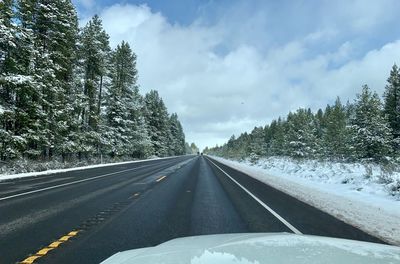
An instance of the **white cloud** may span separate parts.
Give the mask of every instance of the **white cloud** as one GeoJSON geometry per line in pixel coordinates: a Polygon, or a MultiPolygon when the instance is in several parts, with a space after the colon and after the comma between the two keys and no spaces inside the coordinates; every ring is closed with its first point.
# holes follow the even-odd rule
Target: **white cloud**
{"type": "Polygon", "coordinates": [[[75,2],[80,5],[81,5],[86,8],[92,8],[95,4],[95,0],[76,0],[75,2]]]}
{"type": "MultiPolygon", "coordinates": [[[[250,130],[257,125],[263,125],[275,118],[299,107],[310,107],[314,109],[333,102],[337,94],[345,100],[352,97],[359,91],[362,84],[367,83],[381,94],[391,66],[400,56],[400,41],[393,41],[363,54],[356,59],[353,55],[358,48],[356,41],[344,41],[332,51],[320,52],[314,50],[319,44],[333,39],[342,32],[335,26],[329,27],[326,23],[323,29],[314,30],[302,37],[288,41],[284,45],[261,47],[247,40],[253,35],[257,42],[261,41],[260,35],[267,35],[262,27],[257,27],[257,21],[264,21],[260,13],[248,23],[235,23],[236,32],[229,22],[240,18],[230,18],[228,14],[214,25],[207,25],[197,22],[189,26],[171,25],[162,14],[152,12],[148,6],[122,5],[117,4],[106,8],[100,13],[106,30],[110,34],[112,46],[116,46],[120,41],[125,40],[129,42],[138,56],[139,81],[143,92],[153,89],[158,89],[171,112],[177,112],[183,124],[188,141],[197,143],[202,147],[224,143],[231,135],[250,130]],[[224,52],[215,51],[221,47],[227,47],[224,52]]],[[[366,28],[372,26],[361,16],[355,16],[354,21],[357,28],[366,28]]],[[[378,9],[376,17],[382,16],[378,9]]]]}

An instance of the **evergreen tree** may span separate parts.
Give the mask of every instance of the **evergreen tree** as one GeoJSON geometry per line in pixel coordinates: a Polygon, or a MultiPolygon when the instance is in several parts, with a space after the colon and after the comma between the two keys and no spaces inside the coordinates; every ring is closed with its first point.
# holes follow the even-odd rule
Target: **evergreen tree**
{"type": "Polygon", "coordinates": [[[60,156],[64,160],[70,160],[76,156],[90,158],[106,150],[112,156],[143,158],[153,154],[164,156],[170,154],[178,155],[185,153],[185,142],[182,126],[175,113],[170,118],[162,100],[155,91],[150,92],[145,99],[140,95],[137,81],[136,56],[124,41],[111,53],[107,34],[103,29],[101,20],[96,14],[79,33],[76,11],[70,0],[49,1],[45,0],[2,0],[0,4],[0,160],[7,160],[23,158],[49,160],[60,156]]]}
{"type": "Polygon", "coordinates": [[[44,118],[41,107],[41,102],[42,92],[35,77],[34,58],[37,52],[34,46],[35,42],[34,34],[32,30],[32,21],[24,19],[27,13],[31,13],[34,11],[24,8],[26,1],[18,1],[16,6],[13,0],[0,3],[1,13],[0,29],[1,35],[1,49],[0,53],[2,58],[0,63],[1,67],[0,86],[2,100],[1,103],[4,109],[0,114],[2,122],[2,129],[0,135],[1,145],[1,158],[6,159],[19,158],[22,156],[36,158],[40,156],[41,152],[40,144],[44,139],[39,118],[44,118]]]}
{"type": "Polygon", "coordinates": [[[261,127],[255,127],[251,133],[250,136],[250,157],[252,161],[254,161],[258,160],[261,156],[265,156],[266,151],[266,147],[264,135],[264,129],[261,127]]]}
{"type": "Polygon", "coordinates": [[[284,149],[285,135],[285,123],[279,116],[278,120],[273,120],[269,128],[270,132],[270,139],[268,145],[269,155],[285,155],[286,153],[284,149]]]}
{"type": "Polygon", "coordinates": [[[168,155],[168,143],[170,138],[169,121],[169,116],[167,110],[163,101],[160,97],[157,91],[153,90],[146,94],[144,99],[146,108],[145,115],[150,136],[154,155],[162,157],[168,155]]]}
{"type": "Polygon", "coordinates": [[[285,136],[285,141],[286,149],[289,150],[288,154],[292,156],[301,158],[306,157],[314,157],[318,148],[316,137],[316,129],[314,119],[310,109],[298,109],[296,113],[289,113],[287,120],[287,128],[285,136]]]}
{"type": "Polygon", "coordinates": [[[78,27],[78,20],[76,11],[70,0],[65,0],[61,1],[54,1],[58,10],[57,14],[57,20],[54,21],[54,31],[57,33],[53,36],[51,56],[52,60],[55,64],[55,76],[59,84],[59,91],[54,99],[55,118],[53,127],[56,127],[55,136],[55,149],[56,153],[61,155],[63,159],[71,156],[76,150],[75,148],[76,140],[74,133],[77,129],[78,123],[74,113],[76,100],[73,80],[74,76],[74,69],[77,65],[77,53],[78,27]]]}
{"type": "Polygon", "coordinates": [[[132,99],[129,105],[129,115],[128,119],[130,120],[129,133],[129,137],[131,152],[131,156],[137,158],[143,158],[147,157],[153,153],[152,145],[150,136],[145,117],[146,108],[143,97],[139,94],[139,90],[136,85],[133,90],[132,99]]]}
{"type": "Polygon", "coordinates": [[[338,96],[333,107],[331,107],[328,105],[325,113],[326,131],[323,138],[323,144],[325,147],[325,152],[327,157],[332,157],[344,159],[346,155],[346,147],[349,142],[347,126],[346,121],[346,112],[345,108],[342,104],[338,96]]]}
{"type": "Polygon", "coordinates": [[[199,148],[197,147],[195,143],[191,143],[190,146],[190,152],[186,152],[186,154],[197,154],[199,152],[199,148]]]}
{"type": "Polygon", "coordinates": [[[182,126],[178,119],[177,113],[173,113],[170,117],[169,123],[170,125],[170,136],[171,134],[169,145],[169,155],[181,155],[185,154],[185,137],[184,135],[182,126]]]}
{"type": "Polygon", "coordinates": [[[111,83],[109,91],[109,97],[107,103],[107,126],[106,131],[108,134],[110,151],[112,156],[117,155],[125,155],[130,151],[128,146],[130,141],[130,129],[133,125],[130,119],[130,105],[133,99],[133,90],[136,84],[137,76],[137,71],[134,64],[134,56],[127,42],[122,42],[113,53],[111,59],[111,83]]]}
{"type": "Polygon", "coordinates": [[[361,94],[358,94],[355,103],[355,114],[353,119],[351,120],[352,142],[355,152],[356,157],[364,159],[371,159],[377,161],[382,159],[392,151],[391,142],[392,138],[391,129],[387,120],[382,111],[382,105],[377,93],[372,93],[367,85],[363,85],[361,94]]]}
{"type": "Polygon", "coordinates": [[[397,153],[400,151],[400,72],[396,64],[392,68],[390,75],[387,81],[388,83],[385,88],[384,99],[384,112],[388,119],[390,127],[391,127],[394,139],[393,143],[393,147],[396,149],[397,153]]]}
{"type": "Polygon", "coordinates": [[[101,145],[99,132],[100,112],[103,98],[104,80],[107,74],[109,67],[110,52],[109,41],[109,37],[103,28],[101,19],[96,14],[86,25],[83,29],[80,36],[80,50],[79,48],[80,63],[83,70],[84,79],[82,97],[80,118],[82,135],[80,145],[80,152],[87,154],[98,152],[101,145]]]}

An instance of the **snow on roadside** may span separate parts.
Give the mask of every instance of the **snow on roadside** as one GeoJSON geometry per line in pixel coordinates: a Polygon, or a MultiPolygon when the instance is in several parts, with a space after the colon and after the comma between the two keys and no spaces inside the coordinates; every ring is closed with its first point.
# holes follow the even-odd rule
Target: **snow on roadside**
{"type": "Polygon", "coordinates": [[[95,168],[111,166],[126,164],[142,162],[144,161],[159,160],[171,158],[174,158],[172,157],[160,158],[156,157],[158,158],[154,158],[142,160],[129,161],[112,163],[108,163],[91,165],[78,167],[69,168],[63,169],[59,169],[47,170],[39,172],[32,172],[13,174],[0,174],[0,182],[5,180],[19,178],[27,177],[31,177],[45,175],[59,173],[72,171],[88,169],[95,168]]]}
{"type": "Polygon", "coordinates": [[[367,168],[359,164],[325,163],[314,161],[299,163],[287,158],[272,158],[260,159],[255,165],[247,161],[241,162],[229,160],[217,157],[211,157],[222,163],[239,170],[298,199],[303,201],[363,230],[388,242],[400,246],[400,201],[389,195],[384,185],[372,180],[381,172],[374,166],[367,168]]]}

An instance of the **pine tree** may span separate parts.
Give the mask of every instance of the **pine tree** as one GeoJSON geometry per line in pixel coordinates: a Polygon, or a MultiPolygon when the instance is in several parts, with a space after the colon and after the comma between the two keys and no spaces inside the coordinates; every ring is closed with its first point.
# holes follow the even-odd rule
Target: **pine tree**
{"type": "Polygon", "coordinates": [[[75,95],[73,79],[74,77],[74,69],[77,65],[77,53],[78,27],[78,20],[76,10],[70,0],[55,1],[57,8],[57,20],[54,21],[54,31],[51,54],[52,60],[56,64],[55,75],[60,87],[53,104],[54,104],[55,114],[54,121],[56,129],[55,134],[55,150],[57,154],[61,155],[62,159],[69,157],[76,151],[76,139],[73,134],[77,129],[77,119],[74,113],[75,109],[75,95]]]}
{"type": "Polygon", "coordinates": [[[170,117],[169,123],[170,125],[170,136],[171,134],[169,145],[169,155],[183,155],[185,152],[185,138],[182,126],[178,119],[177,113],[173,113],[170,117]]]}
{"type": "Polygon", "coordinates": [[[157,91],[152,90],[145,95],[145,105],[146,107],[145,116],[147,123],[152,144],[153,152],[154,155],[162,157],[168,155],[168,144],[170,136],[169,123],[169,118],[167,110],[163,101],[160,97],[157,91]]]}
{"type": "Polygon", "coordinates": [[[316,129],[313,115],[310,109],[298,109],[296,113],[289,113],[287,120],[287,128],[285,136],[285,144],[287,149],[289,150],[288,154],[294,157],[301,158],[310,157],[314,157],[318,148],[316,137],[316,129]]]}
{"type": "Polygon", "coordinates": [[[346,121],[346,112],[345,108],[342,104],[339,97],[337,97],[334,106],[330,107],[328,104],[325,114],[326,131],[323,135],[323,144],[325,148],[326,157],[331,157],[344,159],[346,154],[346,147],[349,142],[347,126],[346,121]]]}
{"type": "Polygon", "coordinates": [[[148,156],[151,152],[151,146],[146,124],[144,117],[144,110],[145,108],[142,96],[139,93],[137,82],[138,75],[136,67],[136,56],[132,51],[128,43],[123,41],[116,49],[111,56],[111,69],[110,73],[111,81],[106,108],[106,117],[107,121],[104,131],[106,135],[107,146],[111,155],[130,155],[137,158],[142,158],[148,156]]]}
{"type": "Polygon", "coordinates": [[[384,112],[388,118],[389,124],[392,130],[394,141],[393,146],[399,155],[400,147],[400,72],[396,64],[392,67],[391,73],[390,71],[390,76],[387,81],[388,83],[385,88],[384,99],[384,112]]]}
{"type": "Polygon", "coordinates": [[[382,105],[378,95],[376,93],[372,93],[367,85],[363,85],[361,94],[358,94],[355,103],[355,113],[353,119],[351,120],[352,142],[355,152],[356,157],[364,159],[371,159],[377,161],[381,160],[391,153],[392,149],[391,145],[392,137],[391,129],[387,120],[382,111],[382,105]]]}
{"type": "Polygon", "coordinates": [[[0,129],[0,159],[5,160],[16,157],[19,153],[17,146],[15,146],[15,140],[13,140],[15,119],[15,100],[13,99],[15,95],[15,86],[16,84],[13,80],[12,76],[18,72],[16,59],[15,57],[17,50],[17,26],[12,21],[14,17],[13,11],[14,5],[14,1],[9,0],[0,2],[0,120],[1,124],[0,129]]]}
{"type": "Polygon", "coordinates": [[[269,155],[283,155],[287,154],[287,152],[284,148],[285,142],[285,128],[286,124],[279,116],[278,120],[273,120],[271,124],[269,130],[270,128],[271,139],[270,139],[268,148],[269,150],[269,155]]]}
{"type": "Polygon", "coordinates": [[[127,147],[129,143],[129,129],[132,125],[129,119],[129,105],[132,100],[133,92],[132,90],[136,84],[137,74],[136,68],[133,64],[134,60],[132,52],[128,44],[123,41],[112,54],[111,59],[111,83],[107,103],[107,130],[112,156],[119,155],[126,155],[129,148],[127,147]]]}
{"type": "Polygon", "coordinates": [[[96,14],[79,33],[76,11],[70,0],[2,0],[0,4],[0,160],[8,160],[21,158],[49,160],[59,156],[64,160],[73,159],[75,155],[89,159],[107,149],[112,156],[129,156],[137,158],[143,158],[154,154],[164,156],[172,153],[176,155],[185,153],[185,142],[182,126],[175,113],[170,118],[162,100],[154,90],[144,98],[140,95],[137,81],[136,56],[125,41],[111,55],[107,33],[103,29],[101,20],[96,14]]]}
{"type": "Polygon", "coordinates": [[[24,55],[27,59],[26,63],[20,62],[19,65],[25,65],[24,69],[28,69],[35,87],[29,93],[24,92],[19,96],[21,99],[27,96],[31,96],[33,108],[28,105],[21,105],[22,115],[16,120],[23,120],[22,126],[31,128],[24,135],[30,143],[30,157],[41,156],[50,159],[54,152],[57,137],[60,142],[65,142],[64,138],[59,139],[59,135],[63,129],[65,135],[65,117],[70,115],[63,113],[66,102],[65,97],[70,84],[74,52],[77,27],[77,19],[75,10],[70,1],[45,1],[19,0],[18,5],[18,18],[22,32],[21,37],[28,34],[29,38],[23,38],[33,44],[31,48],[27,44],[22,50],[24,55]],[[27,124],[30,119],[31,123],[27,124]]]}
{"type": "Polygon", "coordinates": [[[186,150],[186,154],[197,154],[199,151],[199,149],[193,141],[190,145],[190,147],[188,143],[185,143],[185,146],[188,146],[185,148],[189,147],[190,150],[186,150]]]}
{"type": "Polygon", "coordinates": [[[129,105],[129,117],[130,122],[129,133],[129,137],[131,152],[131,156],[135,158],[144,158],[150,156],[153,152],[151,140],[148,128],[145,117],[146,108],[145,106],[143,97],[139,94],[139,90],[137,86],[133,90],[132,99],[129,105]]]}
{"type": "Polygon", "coordinates": [[[266,152],[266,147],[264,135],[264,129],[261,127],[255,127],[251,133],[250,136],[250,159],[254,162],[260,158],[261,156],[265,156],[266,152]]]}
{"type": "Polygon", "coordinates": [[[80,113],[81,133],[79,148],[79,157],[83,153],[87,155],[100,152],[101,142],[101,138],[99,132],[100,115],[103,98],[104,80],[107,74],[109,67],[110,52],[109,41],[109,37],[103,28],[101,19],[96,15],[86,24],[80,35],[80,42],[78,54],[80,58],[80,67],[82,67],[82,72],[84,80],[81,99],[82,99],[80,113]]]}
{"type": "Polygon", "coordinates": [[[35,35],[32,29],[32,22],[27,14],[33,14],[33,7],[31,2],[23,1],[16,3],[13,1],[5,1],[0,4],[1,9],[1,50],[0,55],[2,58],[0,63],[1,67],[0,85],[1,93],[5,110],[0,114],[3,126],[1,133],[1,159],[21,158],[21,156],[36,158],[41,155],[40,143],[45,140],[41,128],[41,124],[37,120],[44,117],[41,107],[41,102],[42,92],[35,77],[34,58],[37,52],[34,46],[35,35]]]}

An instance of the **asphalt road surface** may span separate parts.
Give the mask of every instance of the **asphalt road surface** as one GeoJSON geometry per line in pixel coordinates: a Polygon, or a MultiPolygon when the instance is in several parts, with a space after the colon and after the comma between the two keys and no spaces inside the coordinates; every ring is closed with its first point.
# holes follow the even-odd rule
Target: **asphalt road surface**
{"type": "Polygon", "coordinates": [[[174,238],[207,234],[255,232],[290,232],[343,238],[383,243],[378,239],[323,212],[250,177],[207,157],[199,156],[183,156],[178,157],[75,171],[35,177],[17,179],[0,182],[0,263],[98,263],[117,252],[130,249],[153,246],[174,238]]]}

